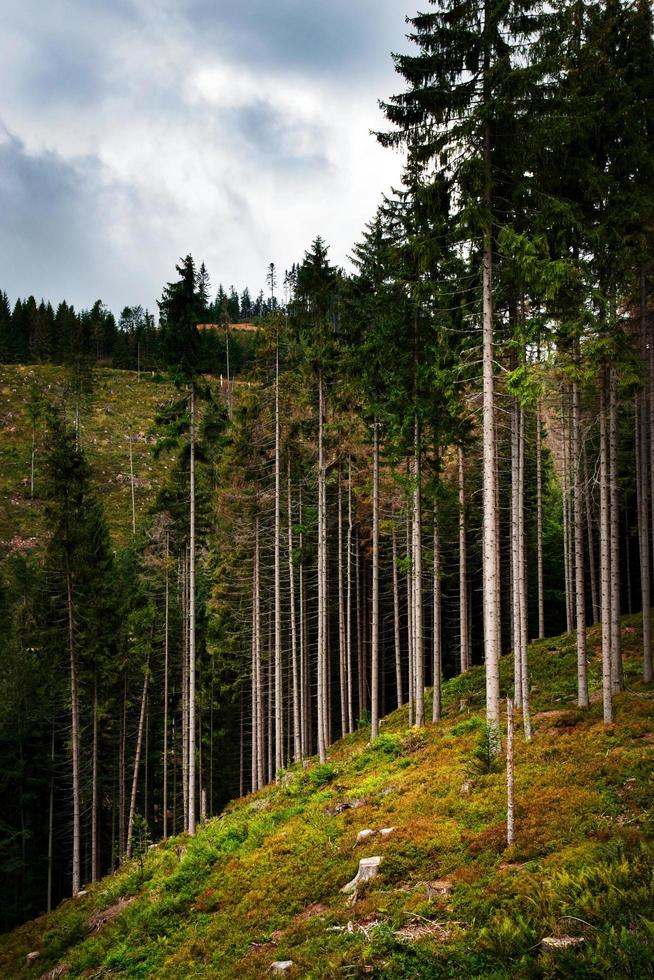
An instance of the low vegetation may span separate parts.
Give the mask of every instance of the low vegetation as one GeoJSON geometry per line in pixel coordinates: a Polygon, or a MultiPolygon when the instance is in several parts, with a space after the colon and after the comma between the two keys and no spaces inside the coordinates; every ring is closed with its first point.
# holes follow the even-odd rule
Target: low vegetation
{"type": "MultiPolygon", "coordinates": [[[[528,745],[519,734],[516,741],[516,843],[506,849],[505,777],[501,765],[486,771],[477,762],[485,734],[482,667],[444,684],[444,720],[419,731],[409,730],[406,708],[385,718],[379,738],[371,745],[367,726],[332,746],[327,763],[298,764],[285,771],[277,783],[230,805],[221,816],[202,825],[193,839],[181,835],[157,845],[72,900],[0,939],[0,976],[35,977],[66,963],[70,977],[262,977],[274,961],[293,960],[291,975],[314,977],[603,977],[654,976],[654,817],[654,746],[652,693],[640,682],[640,616],[622,620],[626,690],[615,697],[615,726],[603,725],[597,627],[589,632],[591,709],[582,713],[576,709],[576,654],[573,634],[534,643],[529,648],[535,737],[528,745]],[[381,855],[379,874],[348,897],[339,891],[356,873],[360,858],[381,855]],[[578,940],[564,945],[542,946],[545,937],[578,940]],[[358,844],[356,835],[364,828],[377,832],[358,844]],[[39,951],[32,966],[26,954],[39,951]]],[[[511,691],[512,658],[502,658],[502,693],[511,691]]]]}

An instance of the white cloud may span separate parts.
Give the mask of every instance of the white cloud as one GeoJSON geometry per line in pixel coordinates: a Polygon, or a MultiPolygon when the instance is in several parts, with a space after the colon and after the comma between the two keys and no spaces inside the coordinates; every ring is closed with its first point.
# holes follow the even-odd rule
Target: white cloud
{"type": "MultiPolygon", "coordinates": [[[[69,174],[65,195],[51,207],[31,208],[19,249],[11,256],[2,253],[13,245],[0,236],[0,286],[12,295],[47,292],[86,306],[100,296],[115,309],[137,301],[152,308],[178,257],[189,251],[206,262],[213,280],[259,289],[270,259],[283,269],[299,258],[318,232],[332,245],[332,258],[341,264],[387,187],[399,178],[400,159],[379,147],[368,131],[385,125],[376,103],[401,85],[393,75],[388,45],[397,25],[397,48],[402,40],[401,3],[362,3],[355,29],[371,43],[359,54],[345,43],[348,25],[342,8],[344,52],[320,49],[321,35],[311,37],[313,61],[301,58],[303,38],[268,29],[263,5],[250,1],[251,17],[245,20],[236,0],[230,0],[226,8],[159,1],[81,4],[78,0],[53,0],[35,15],[36,0],[21,4],[10,0],[0,50],[0,83],[5,94],[2,122],[23,148],[13,180],[26,180],[26,159],[69,174]],[[53,238],[40,228],[54,217],[61,224],[58,247],[43,248],[53,238]],[[86,252],[83,277],[75,269],[74,256],[86,252]],[[30,247],[39,253],[38,269],[30,261],[30,247]]],[[[307,6],[298,22],[305,34],[312,25],[333,46],[333,35],[325,30],[324,12],[307,6]]],[[[20,228],[21,193],[12,198],[16,225],[20,228]]],[[[285,0],[281,12],[293,27],[293,2],[285,0]]],[[[61,194],[60,182],[54,181],[52,194],[61,194]]]]}

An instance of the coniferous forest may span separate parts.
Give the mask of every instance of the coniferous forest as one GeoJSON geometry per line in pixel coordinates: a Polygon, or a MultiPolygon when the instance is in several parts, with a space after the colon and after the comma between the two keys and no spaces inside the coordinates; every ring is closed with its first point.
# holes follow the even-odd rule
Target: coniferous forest
{"type": "MultiPolygon", "coordinates": [[[[652,575],[654,571],[654,41],[652,8],[647,0],[433,0],[408,20],[409,53],[395,55],[396,89],[381,93],[379,142],[405,159],[401,185],[388,189],[339,268],[319,230],[289,269],[262,268],[262,290],[215,289],[201,256],[182,256],[162,288],[157,312],[127,306],[115,317],[100,300],[89,310],[0,294],[0,387],[3,415],[0,596],[0,927],[6,932],[94,888],[107,874],[131,875],[129,890],[108,887],[111,901],[137,902],[152,853],[181,862],[206,828],[224,826],[237,797],[316,792],[323,820],[350,820],[332,807],[348,764],[350,750],[395,765],[464,739],[474,769],[456,768],[453,808],[432,823],[424,800],[383,810],[391,835],[380,868],[380,889],[422,880],[421,843],[456,818],[466,830],[430,901],[412,907],[428,952],[399,953],[373,882],[357,893],[346,936],[362,947],[305,960],[273,954],[282,939],[254,934],[256,966],[203,963],[197,948],[175,966],[152,953],[148,968],[85,956],[67,966],[74,976],[263,976],[273,959],[306,976],[652,976],[654,917],[652,889],[652,575]],[[506,893],[511,868],[538,875],[536,813],[607,845],[575,859],[584,876],[557,909],[562,951],[540,955],[523,884],[506,893]],[[612,781],[595,823],[580,823],[595,805],[554,796],[560,766],[571,793],[593,751],[603,760],[591,782],[612,781]],[[485,912],[473,912],[474,873],[449,878],[481,852],[509,869],[485,912]],[[429,943],[452,950],[473,920],[484,923],[475,953],[436,953],[429,943]],[[638,793],[639,807],[620,817],[627,792],[638,793]],[[452,887],[460,898],[456,916],[443,906],[452,887]],[[622,867],[608,885],[594,869],[622,867]],[[486,784],[495,817],[478,802],[486,784]],[[396,820],[407,832],[392,851],[396,820]]],[[[403,769],[351,784],[358,798],[384,803],[403,769]]],[[[53,966],[87,928],[78,923],[56,932],[53,966]]],[[[434,756],[415,777],[425,794],[445,785],[434,756]]],[[[303,885],[298,910],[339,891],[326,870],[316,895],[303,885]]],[[[302,862],[342,846],[326,833],[308,842],[302,862]]],[[[214,845],[230,866],[251,860],[232,843],[214,845]]],[[[202,917],[213,909],[207,884],[187,905],[202,917]]],[[[164,916],[143,935],[171,936],[164,916]]],[[[5,961],[3,976],[25,975],[5,961]]]]}

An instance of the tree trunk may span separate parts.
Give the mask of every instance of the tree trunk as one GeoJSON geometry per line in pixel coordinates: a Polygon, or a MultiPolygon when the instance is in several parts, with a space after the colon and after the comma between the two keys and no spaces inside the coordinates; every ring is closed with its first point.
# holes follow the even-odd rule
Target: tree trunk
{"type": "Polygon", "coordinates": [[[92,749],[92,794],[91,817],[91,881],[95,882],[99,879],[98,824],[99,813],[98,806],[98,712],[97,689],[97,677],[94,677],[93,714],[92,749]]]}
{"type": "Polygon", "coordinates": [[[168,722],[169,684],[169,560],[169,540],[167,532],[165,556],[166,560],[165,577],[164,618],[164,694],[163,717],[163,751],[162,755],[163,773],[162,801],[163,817],[163,824],[162,831],[164,840],[168,837],[168,722]]]}
{"type": "Polygon", "coordinates": [[[306,614],[306,603],[304,573],[303,540],[302,523],[303,519],[302,490],[300,486],[299,493],[299,520],[300,526],[299,543],[300,557],[298,582],[299,590],[299,633],[300,655],[299,659],[300,673],[300,709],[301,743],[302,758],[305,758],[311,754],[310,717],[309,673],[306,614]]]}
{"type": "Polygon", "coordinates": [[[284,764],[283,731],[283,677],[281,627],[281,563],[280,546],[281,524],[280,437],[279,396],[279,340],[277,336],[275,390],[275,485],[274,546],[274,650],[275,696],[274,708],[275,720],[275,774],[277,779],[284,764]]]}
{"type": "Polygon", "coordinates": [[[289,580],[289,594],[291,645],[292,693],[293,743],[294,760],[297,761],[302,758],[301,726],[300,719],[300,693],[299,686],[300,682],[298,666],[298,650],[295,595],[295,579],[293,559],[292,487],[290,459],[288,462],[287,475],[288,545],[289,580]]]}
{"type": "Polygon", "coordinates": [[[543,506],[542,483],[542,429],[541,408],[539,402],[536,417],[536,516],[537,526],[536,530],[537,544],[537,583],[538,625],[538,638],[543,639],[545,635],[544,600],[543,553],[543,506]]]}
{"type": "Polygon", "coordinates": [[[196,788],[195,765],[196,723],[196,633],[195,610],[195,575],[196,553],[195,528],[195,388],[192,384],[190,396],[190,428],[189,432],[190,450],[190,522],[189,545],[189,599],[188,603],[189,623],[189,672],[188,725],[188,832],[192,837],[195,833],[196,821],[196,788]]]}
{"type": "Polygon", "coordinates": [[[639,532],[641,571],[641,595],[643,615],[643,678],[646,683],[652,682],[653,676],[651,633],[651,594],[650,555],[648,525],[648,495],[650,499],[653,542],[654,540],[654,344],[651,332],[648,339],[647,320],[647,301],[645,272],[644,265],[641,269],[640,299],[641,336],[643,357],[644,362],[649,338],[649,378],[640,395],[642,409],[641,418],[639,473],[641,474],[640,485],[639,532]],[[651,485],[648,476],[647,428],[649,423],[649,454],[651,485]],[[649,415],[647,409],[647,395],[649,395],[649,415]]]}
{"type": "Polygon", "coordinates": [[[468,628],[468,595],[467,572],[466,523],[465,478],[465,462],[463,448],[458,446],[458,484],[459,506],[459,613],[460,635],[460,667],[461,673],[468,671],[471,665],[470,652],[470,640],[468,628]]]}
{"type": "Polygon", "coordinates": [[[436,722],[441,720],[442,635],[441,592],[441,559],[440,534],[437,502],[435,500],[433,512],[433,694],[432,721],[436,722]]]}
{"type": "Polygon", "coordinates": [[[609,368],[609,484],[610,494],[611,608],[611,641],[612,685],[614,693],[622,689],[622,658],[620,644],[620,616],[621,608],[620,583],[619,519],[620,519],[617,452],[618,434],[617,377],[615,368],[609,368]]]}
{"type": "Polygon", "coordinates": [[[138,786],[138,777],[142,748],[145,723],[146,706],[149,680],[149,663],[145,669],[138,730],[131,791],[127,835],[127,847],[126,852],[128,860],[131,856],[132,848],[132,836],[134,821],[136,810],[136,802],[138,786]]]}
{"type": "Polygon", "coordinates": [[[396,681],[396,685],[397,707],[401,707],[403,703],[403,691],[400,632],[400,607],[397,557],[397,545],[395,523],[393,523],[392,534],[392,572],[393,594],[394,636],[395,669],[396,681]]]}
{"type": "Polygon", "coordinates": [[[54,839],[54,798],[55,776],[54,766],[55,756],[55,724],[53,715],[51,741],[50,767],[49,807],[48,828],[48,847],[47,870],[47,912],[50,913],[52,909],[53,862],[54,851],[53,847],[54,839]]]}
{"type": "Polygon", "coordinates": [[[412,546],[409,519],[407,514],[406,527],[406,553],[408,568],[406,578],[407,606],[407,636],[408,658],[408,707],[409,727],[413,727],[415,715],[415,652],[414,617],[413,584],[412,555],[412,546]]]}
{"type": "Polygon", "coordinates": [[[522,655],[519,553],[520,524],[519,519],[520,501],[519,472],[519,405],[517,397],[513,397],[511,407],[511,568],[511,585],[512,641],[514,656],[514,692],[515,702],[519,707],[522,703],[522,655]]]}
{"type": "Polygon", "coordinates": [[[587,531],[591,596],[593,615],[592,624],[598,623],[600,619],[600,608],[597,587],[597,578],[595,554],[595,546],[593,526],[593,519],[587,462],[586,448],[584,443],[583,450],[583,467],[584,495],[587,531]]]}
{"type": "Polygon", "coordinates": [[[338,480],[337,513],[338,556],[337,586],[338,590],[338,627],[339,649],[339,690],[340,696],[341,730],[344,736],[348,731],[347,702],[347,653],[346,630],[345,592],[344,577],[342,484],[340,464],[339,463],[338,480]]]}
{"type": "Polygon", "coordinates": [[[532,731],[531,726],[528,667],[528,615],[527,592],[527,567],[524,505],[525,495],[524,481],[525,467],[525,422],[524,409],[519,405],[518,416],[519,430],[518,509],[518,598],[520,606],[520,634],[521,678],[523,725],[526,742],[531,741],[532,731]]]}
{"type": "MultiPolygon", "coordinates": [[[[486,710],[487,722],[493,735],[494,749],[500,751],[500,686],[499,671],[501,627],[500,586],[498,574],[500,542],[499,527],[495,419],[493,318],[492,272],[492,239],[490,228],[484,235],[482,281],[483,363],[483,492],[482,496],[483,516],[483,613],[486,678],[486,710]]],[[[485,198],[490,207],[490,128],[486,126],[484,136],[484,151],[486,174],[485,198]]]]}
{"type": "Polygon", "coordinates": [[[254,609],[253,632],[253,646],[255,670],[256,738],[255,756],[256,756],[257,789],[261,788],[265,783],[264,772],[264,694],[263,673],[261,653],[261,621],[260,598],[261,591],[260,576],[260,556],[259,519],[258,514],[255,520],[255,564],[253,593],[254,609]]]}
{"type": "Polygon", "coordinates": [[[636,458],[638,526],[642,614],[643,652],[643,679],[647,682],[652,681],[651,626],[651,583],[648,514],[647,445],[647,413],[644,389],[636,398],[635,427],[636,436],[635,440],[636,458]]]}
{"type": "Polygon", "coordinates": [[[135,484],[134,479],[133,452],[132,437],[130,433],[129,440],[129,452],[130,474],[131,499],[132,517],[132,533],[134,537],[136,534],[136,523],[135,500],[135,484]]]}
{"type": "Polygon", "coordinates": [[[415,725],[421,728],[425,724],[424,701],[424,686],[423,611],[422,582],[422,539],[420,435],[417,417],[414,421],[414,478],[413,501],[413,537],[414,609],[415,663],[415,725]]]}
{"type": "Polygon", "coordinates": [[[72,895],[76,896],[81,886],[80,846],[81,841],[80,828],[80,734],[77,666],[72,581],[71,572],[66,558],[67,616],[70,675],[71,719],[72,790],[73,814],[72,841],[72,895]]]}
{"type": "Polygon", "coordinates": [[[182,567],[182,660],[181,693],[181,728],[180,732],[182,747],[182,792],[183,814],[182,825],[185,832],[188,828],[188,789],[189,785],[188,774],[189,743],[188,736],[189,729],[188,718],[189,685],[188,680],[188,644],[189,640],[188,593],[188,548],[187,548],[182,567]]]}
{"type": "Polygon", "coordinates": [[[379,733],[379,434],[377,420],[373,427],[373,486],[372,501],[373,519],[372,546],[373,550],[372,559],[372,605],[371,628],[371,739],[376,739],[379,733]]]}
{"type": "Polygon", "coordinates": [[[348,520],[346,566],[346,657],[347,679],[347,714],[348,732],[353,732],[354,728],[353,695],[353,687],[352,678],[353,672],[352,649],[352,550],[353,528],[351,460],[348,460],[348,520]]]}
{"type": "Polygon", "coordinates": [[[609,496],[607,412],[606,381],[606,370],[602,369],[600,383],[600,568],[601,590],[603,697],[603,721],[607,725],[613,722],[611,639],[611,593],[609,496]]]}
{"type": "Polygon", "coordinates": [[[573,583],[571,539],[570,526],[570,462],[569,439],[570,421],[566,406],[566,401],[562,396],[561,405],[561,419],[563,435],[562,443],[563,451],[563,522],[565,589],[566,611],[566,632],[571,632],[573,628],[573,583]]]}
{"type": "Polygon", "coordinates": [[[327,701],[326,682],[326,661],[327,651],[326,622],[326,570],[325,553],[326,549],[325,516],[325,472],[324,449],[324,398],[322,372],[318,377],[319,389],[318,435],[318,618],[317,683],[317,731],[319,760],[322,764],[326,761],[327,733],[326,705],[327,701]]]}
{"type": "Polygon", "coordinates": [[[515,830],[514,815],[515,811],[514,802],[514,734],[513,703],[511,699],[507,697],[507,733],[506,756],[507,798],[507,847],[511,847],[514,843],[515,837],[515,830]]]}
{"type": "Polygon", "coordinates": [[[126,850],[126,801],[125,797],[126,781],[126,726],[127,704],[127,679],[125,676],[123,688],[123,701],[121,717],[119,759],[119,828],[118,832],[119,840],[119,858],[122,860],[126,850]]]}
{"type": "Polygon", "coordinates": [[[587,673],[585,595],[583,524],[583,489],[581,475],[582,456],[581,435],[581,413],[578,381],[574,380],[572,390],[573,403],[572,412],[572,432],[574,528],[576,617],[577,668],[578,686],[578,706],[585,708],[589,706],[587,673]]]}

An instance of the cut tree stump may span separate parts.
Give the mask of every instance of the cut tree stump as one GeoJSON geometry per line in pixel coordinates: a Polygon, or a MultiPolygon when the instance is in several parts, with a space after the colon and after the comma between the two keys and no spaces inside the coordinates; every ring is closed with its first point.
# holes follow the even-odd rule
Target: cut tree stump
{"type": "Polygon", "coordinates": [[[38,959],[40,955],[39,951],[32,951],[27,954],[26,959],[28,966],[34,963],[38,959]]]}
{"type": "Polygon", "coordinates": [[[449,880],[443,879],[427,882],[426,881],[425,886],[428,900],[430,900],[437,897],[450,895],[453,889],[453,884],[449,880]]]}
{"type": "Polygon", "coordinates": [[[295,963],[291,960],[287,960],[283,961],[276,961],[271,964],[270,971],[274,973],[285,973],[289,972],[292,968],[295,963]]]}
{"type": "Polygon", "coordinates": [[[344,894],[350,894],[355,893],[359,885],[376,877],[382,859],[380,855],[367,858],[360,859],[357,875],[340,890],[344,894]]]}

